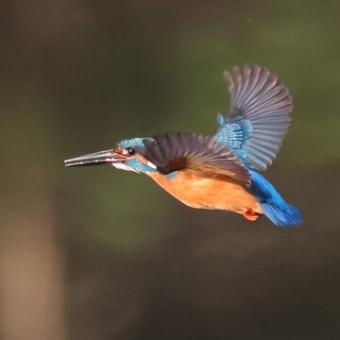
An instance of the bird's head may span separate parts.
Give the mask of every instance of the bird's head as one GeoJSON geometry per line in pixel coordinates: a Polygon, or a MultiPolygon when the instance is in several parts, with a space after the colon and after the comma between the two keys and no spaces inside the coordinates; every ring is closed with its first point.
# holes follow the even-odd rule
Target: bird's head
{"type": "Polygon", "coordinates": [[[147,160],[141,155],[140,151],[144,149],[144,140],[152,140],[152,138],[134,138],[130,139],[119,141],[114,148],[106,150],[88,154],[65,160],[64,162],[66,167],[74,166],[78,166],[101,165],[110,164],[116,168],[129,171],[133,171],[138,173],[147,172],[152,172],[156,171],[156,166],[147,160]]]}

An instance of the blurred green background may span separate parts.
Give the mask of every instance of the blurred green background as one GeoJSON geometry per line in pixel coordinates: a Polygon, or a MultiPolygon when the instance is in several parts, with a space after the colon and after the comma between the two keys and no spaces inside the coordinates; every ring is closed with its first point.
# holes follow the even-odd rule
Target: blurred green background
{"type": "Polygon", "coordinates": [[[339,167],[340,163],[338,97],[340,70],[339,24],[340,2],[328,0],[194,1],[119,0],[98,2],[89,0],[28,1],[6,0],[0,4],[0,141],[1,154],[0,297],[0,338],[4,340],[186,339],[340,339],[339,167]],[[279,157],[266,175],[290,202],[301,208],[305,217],[304,226],[292,229],[275,228],[265,217],[252,224],[235,214],[189,209],[169,196],[144,176],[115,170],[110,167],[64,168],[63,159],[112,147],[120,139],[138,136],[148,136],[167,131],[195,131],[212,135],[216,128],[216,112],[228,112],[229,99],[222,71],[247,63],[268,66],[289,87],[294,97],[293,121],[279,157]]]}

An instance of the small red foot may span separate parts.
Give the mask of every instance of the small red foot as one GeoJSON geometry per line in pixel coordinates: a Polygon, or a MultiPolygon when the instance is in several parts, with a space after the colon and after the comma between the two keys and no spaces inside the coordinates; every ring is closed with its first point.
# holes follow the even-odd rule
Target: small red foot
{"type": "Polygon", "coordinates": [[[262,214],[257,212],[252,209],[250,209],[246,210],[243,214],[243,216],[247,219],[251,221],[256,221],[260,216],[261,218],[262,214]]]}

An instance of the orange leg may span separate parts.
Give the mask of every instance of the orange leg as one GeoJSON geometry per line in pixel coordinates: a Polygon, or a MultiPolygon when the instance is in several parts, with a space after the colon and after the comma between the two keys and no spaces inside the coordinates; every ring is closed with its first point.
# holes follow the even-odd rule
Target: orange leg
{"type": "Polygon", "coordinates": [[[262,214],[257,212],[252,209],[249,208],[249,209],[244,212],[243,215],[245,218],[251,221],[256,221],[258,218],[262,216],[262,214]]]}

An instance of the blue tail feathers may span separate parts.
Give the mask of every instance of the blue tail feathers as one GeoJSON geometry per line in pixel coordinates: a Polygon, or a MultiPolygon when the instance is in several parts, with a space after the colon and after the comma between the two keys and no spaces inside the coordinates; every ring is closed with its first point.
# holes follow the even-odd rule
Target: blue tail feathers
{"type": "Polygon", "coordinates": [[[261,207],[266,217],[277,226],[286,227],[293,226],[297,226],[303,223],[303,218],[301,212],[295,207],[285,202],[285,203],[278,206],[272,203],[261,203],[261,207]]]}
{"type": "Polygon", "coordinates": [[[295,226],[299,225],[303,223],[303,218],[301,212],[295,207],[287,203],[277,191],[270,182],[257,172],[249,169],[251,176],[252,183],[250,189],[256,196],[260,203],[262,209],[266,217],[270,220],[276,225],[286,227],[291,226],[295,226]]]}

